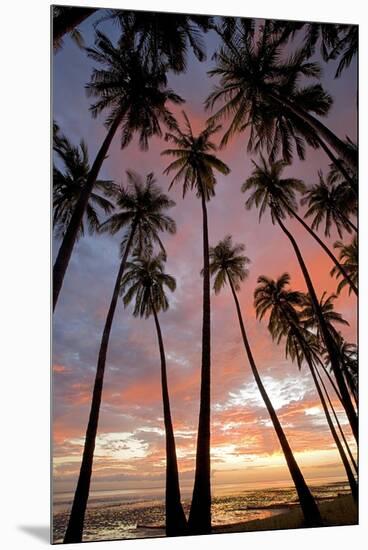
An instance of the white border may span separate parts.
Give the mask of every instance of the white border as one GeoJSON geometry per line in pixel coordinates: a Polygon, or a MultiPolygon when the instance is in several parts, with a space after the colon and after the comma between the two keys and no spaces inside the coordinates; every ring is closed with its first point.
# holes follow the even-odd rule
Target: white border
{"type": "MultiPolygon", "coordinates": [[[[2,546],[8,550],[26,548],[30,550],[47,546],[47,542],[31,535],[29,531],[44,532],[49,520],[49,194],[49,0],[6,1],[1,4],[1,101],[0,134],[2,138],[0,183],[1,187],[1,298],[2,341],[1,366],[1,498],[2,510],[0,538],[2,546]]],[[[98,550],[114,548],[119,544],[126,550],[173,548],[180,550],[189,547],[204,548],[208,545],[215,549],[231,544],[235,548],[260,546],[285,550],[329,547],[335,550],[358,549],[365,547],[364,539],[368,539],[368,474],[367,393],[368,384],[367,327],[367,285],[368,231],[367,226],[368,184],[367,161],[368,147],[365,122],[361,126],[360,212],[361,284],[360,312],[361,440],[360,449],[361,478],[360,527],[240,534],[170,540],[133,541],[98,543],[98,550]]],[[[368,120],[368,85],[367,80],[368,24],[362,0],[309,0],[305,2],[264,0],[260,3],[230,0],[216,4],[208,0],[166,0],[144,1],[100,0],[81,1],[70,4],[215,14],[360,23],[360,121],[368,120]]]]}

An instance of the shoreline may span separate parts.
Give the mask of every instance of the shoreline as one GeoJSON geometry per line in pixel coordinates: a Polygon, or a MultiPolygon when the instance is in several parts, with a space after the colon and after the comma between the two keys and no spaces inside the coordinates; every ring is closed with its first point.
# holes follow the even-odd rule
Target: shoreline
{"type": "MultiPolygon", "coordinates": [[[[290,529],[303,528],[304,525],[302,513],[299,504],[291,504],[287,505],[275,505],[271,507],[281,512],[266,518],[251,520],[228,524],[212,526],[212,534],[219,534],[243,532],[290,529]]],[[[351,495],[340,495],[330,500],[322,499],[318,503],[320,511],[326,527],[334,526],[353,525],[358,525],[358,511],[351,495]]],[[[138,524],[136,529],[142,529],[150,531],[164,531],[164,525],[151,525],[138,524]]]]}
{"type": "MultiPolygon", "coordinates": [[[[296,506],[289,506],[288,510],[267,518],[253,520],[231,524],[218,526],[212,527],[212,534],[274,530],[304,528],[303,516],[299,505],[296,506]]],[[[319,508],[326,527],[335,526],[354,525],[358,525],[358,510],[356,505],[353,500],[351,495],[343,495],[327,501],[318,502],[319,508]]]]}

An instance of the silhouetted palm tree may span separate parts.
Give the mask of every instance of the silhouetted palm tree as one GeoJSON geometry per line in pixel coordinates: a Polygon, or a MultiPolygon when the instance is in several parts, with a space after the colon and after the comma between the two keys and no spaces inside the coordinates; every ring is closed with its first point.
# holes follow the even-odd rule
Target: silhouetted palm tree
{"type": "Polygon", "coordinates": [[[282,43],[286,42],[290,38],[294,38],[296,34],[299,40],[302,34],[302,48],[308,58],[313,56],[319,43],[321,56],[324,61],[328,61],[332,51],[339,41],[340,37],[340,25],[329,23],[311,23],[296,21],[283,21],[277,20],[272,22],[272,28],[273,32],[278,33],[282,38],[282,43]]]}
{"type": "Polygon", "coordinates": [[[244,245],[238,244],[233,244],[231,236],[227,236],[214,247],[210,247],[210,272],[214,279],[213,287],[217,295],[228,282],[232,293],[236,308],[244,345],[253,376],[269,414],[283,452],[300,501],[306,525],[311,526],[321,525],[321,517],[315,501],[306,483],[294,456],[271,401],[263,384],[254,359],[245,329],[237,293],[240,289],[240,283],[247,277],[248,273],[246,266],[251,261],[243,253],[245,249],[244,245]]]}
{"type": "Polygon", "coordinates": [[[344,367],[344,375],[348,386],[354,398],[357,407],[358,405],[358,367],[357,352],[357,348],[356,344],[347,342],[340,336],[339,344],[340,354],[341,354],[344,367]]]}
{"type": "Polygon", "coordinates": [[[55,51],[62,48],[63,38],[67,33],[79,47],[83,46],[83,39],[80,33],[76,27],[92,14],[97,11],[98,8],[75,7],[63,6],[51,6],[53,19],[52,24],[53,47],[55,51]]]}
{"type": "Polygon", "coordinates": [[[170,129],[175,126],[175,119],[165,105],[169,101],[178,104],[184,101],[167,86],[166,72],[148,68],[147,62],[137,50],[127,49],[120,43],[115,47],[106,35],[97,31],[95,47],[86,49],[89,56],[104,68],[93,70],[90,83],[86,87],[88,95],[96,97],[97,101],[90,108],[93,117],[108,109],[108,115],[106,120],[107,134],[98,152],[90,171],[85,185],[75,208],[54,265],[53,278],[53,300],[55,308],[66,270],[89,198],[112,141],[119,128],[121,129],[121,148],[127,147],[134,135],[138,134],[140,147],[146,150],[151,136],[162,136],[161,123],[170,129]]]}
{"type": "MultiPolygon", "coordinates": [[[[272,103],[264,101],[254,108],[254,114],[250,123],[251,132],[248,142],[248,152],[257,152],[265,146],[272,162],[281,157],[287,163],[293,162],[294,148],[300,160],[305,160],[306,146],[308,145],[316,149],[323,144],[316,133],[306,123],[286,109],[272,103]]],[[[313,87],[309,87],[298,90],[291,95],[292,99],[309,112],[313,112],[321,116],[326,115],[330,108],[332,100],[330,96],[313,87]]]]}
{"type": "Polygon", "coordinates": [[[183,182],[183,198],[190,189],[195,189],[197,197],[201,200],[203,225],[203,304],[202,347],[201,390],[194,488],[189,520],[189,528],[191,533],[209,533],[211,529],[211,496],[210,473],[210,399],[211,377],[211,329],[210,296],[209,253],[207,210],[207,203],[215,194],[215,170],[226,176],[230,171],[229,167],[215,156],[216,147],[210,139],[221,127],[213,124],[206,125],[206,129],[194,136],[189,120],[184,112],[184,131],[177,127],[173,132],[166,135],[166,139],[174,144],[175,148],[163,150],[162,154],[175,157],[174,161],[166,168],[165,173],[177,172],[171,182],[170,188],[176,183],[183,182]]]}
{"type": "Polygon", "coordinates": [[[252,174],[242,186],[242,192],[252,191],[246,202],[246,208],[250,209],[254,205],[258,207],[260,219],[266,210],[270,209],[272,223],[277,222],[280,227],[289,240],[294,250],[305,281],[325,346],[340,393],[343,400],[346,412],[355,438],[358,439],[358,423],[357,416],[346,385],[341,366],[341,358],[336,344],[327,326],[308,270],[297,242],[293,235],[286,227],[283,222],[290,209],[295,210],[297,206],[295,195],[296,190],[303,189],[301,181],[293,178],[281,179],[281,175],[284,163],[275,163],[268,166],[263,158],[262,167],[256,164],[252,174]]]}
{"type": "MultiPolygon", "coordinates": [[[[346,326],[350,324],[343,318],[341,314],[334,309],[334,300],[337,298],[335,294],[326,297],[326,292],[324,292],[319,302],[321,311],[333,339],[334,339],[340,355],[341,367],[345,380],[357,406],[358,397],[357,378],[356,346],[352,344],[347,344],[340,331],[333,325],[338,324],[346,326]]],[[[306,296],[303,312],[303,322],[306,327],[315,333],[320,340],[322,340],[318,320],[314,312],[309,296],[306,296]]],[[[325,350],[321,349],[322,353],[326,354],[326,362],[329,366],[329,357],[325,350]]],[[[338,396],[344,408],[345,408],[344,402],[341,398],[340,393],[338,396]]],[[[319,361],[320,365],[323,366],[323,362],[319,361]]]]}
{"type": "MultiPolygon", "coordinates": [[[[330,165],[330,169],[327,175],[327,184],[338,184],[339,188],[341,194],[345,193],[345,200],[352,212],[357,211],[358,187],[358,180],[357,167],[353,168],[345,163],[343,159],[339,158],[330,159],[332,160],[330,165]]],[[[358,155],[358,147],[348,136],[345,142],[346,146],[351,149],[352,154],[358,155]]]]}
{"type": "MultiPolygon", "coordinates": [[[[62,162],[63,167],[57,167],[54,162],[53,175],[53,223],[55,236],[62,239],[70,222],[71,217],[87,179],[90,170],[87,145],[83,140],[80,143],[79,147],[72,145],[66,137],[58,133],[54,144],[54,148],[62,162]]],[[[98,210],[101,209],[108,215],[114,208],[114,204],[109,200],[114,194],[116,187],[111,180],[97,180],[91,193],[85,211],[85,216],[89,232],[91,233],[97,230],[100,224],[98,210]]],[[[84,223],[82,219],[78,235],[84,235],[84,223]]]]}
{"type": "MultiPolygon", "coordinates": [[[[284,219],[286,212],[299,222],[321,247],[334,264],[335,268],[339,271],[355,294],[358,295],[358,289],[336,257],[335,257],[327,246],[297,212],[298,206],[295,196],[296,191],[304,193],[306,189],[305,185],[301,180],[294,178],[285,178],[281,179],[282,172],[287,165],[284,161],[280,161],[267,163],[261,154],[259,165],[253,161],[255,167],[253,176],[247,179],[242,188],[243,193],[256,186],[258,191],[252,194],[247,203],[251,208],[254,203],[257,207],[260,206],[260,218],[272,201],[276,210],[281,213],[284,219]]],[[[273,211],[271,208],[271,217],[273,211]]]]}
{"type": "MultiPolygon", "coordinates": [[[[319,303],[322,313],[329,330],[338,348],[341,360],[343,373],[347,384],[357,405],[357,367],[356,348],[355,344],[348,344],[343,337],[340,331],[336,329],[335,324],[348,326],[349,324],[342,316],[339,312],[335,311],[334,306],[334,302],[337,296],[333,294],[328,297],[324,291],[319,303]]],[[[306,296],[303,312],[303,322],[306,327],[316,333],[321,340],[320,328],[312,305],[308,296],[306,296]]]]}
{"type": "MultiPolygon", "coordinates": [[[[328,295],[326,291],[324,291],[319,301],[319,306],[324,318],[326,324],[333,338],[338,342],[341,336],[339,331],[336,329],[335,324],[348,326],[349,322],[341,316],[343,315],[335,310],[334,303],[337,297],[335,294],[328,295]]],[[[310,298],[307,294],[305,300],[303,312],[304,324],[307,328],[316,332],[318,338],[322,339],[318,320],[310,298]]]]}
{"type": "MultiPolygon", "coordinates": [[[[358,283],[358,241],[356,236],[354,236],[352,242],[349,244],[345,244],[340,241],[335,242],[334,247],[339,250],[339,256],[340,262],[343,267],[345,272],[349,274],[350,279],[356,286],[358,283]]],[[[344,277],[339,283],[337,288],[337,292],[339,295],[343,288],[348,284],[344,277]]],[[[331,275],[335,276],[337,280],[341,278],[341,272],[334,267],[331,271],[331,275]]],[[[351,286],[349,286],[349,295],[352,289],[351,286]]]]}
{"type": "Polygon", "coordinates": [[[304,217],[309,217],[314,216],[311,227],[313,230],[317,230],[323,221],[325,226],[324,231],[325,236],[330,237],[332,224],[335,227],[341,239],[343,228],[350,233],[353,231],[357,232],[357,228],[349,218],[351,214],[356,215],[357,205],[355,200],[349,201],[347,195],[345,185],[341,184],[327,183],[325,180],[321,171],[318,171],[319,183],[312,186],[306,191],[301,203],[309,205],[304,217]]]}
{"type": "Polygon", "coordinates": [[[169,66],[176,74],[186,70],[189,46],[198,60],[203,62],[206,58],[205,45],[201,34],[208,31],[212,22],[212,17],[198,15],[174,13],[160,13],[140,11],[125,11],[112,9],[104,19],[109,18],[119,22],[122,32],[122,41],[129,45],[133,41],[137,48],[142,51],[145,57],[149,60],[153,67],[162,66],[169,66]]]}
{"type": "Polygon", "coordinates": [[[357,463],[352,453],[349,445],[347,441],[343,430],[333,404],[331,400],[330,396],[321,374],[318,369],[318,363],[315,366],[315,371],[319,379],[319,380],[329,404],[331,410],[335,419],[336,424],[338,427],[340,434],[342,438],[347,452],[356,474],[358,474],[358,468],[357,463]]]}
{"type": "Polygon", "coordinates": [[[153,315],[157,333],[161,363],[161,378],[166,444],[166,475],[165,498],[166,532],[167,536],[183,535],[186,531],[186,519],[181,502],[175,441],[170,406],[164,346],[158,315],[159,311],[167,311],[169,304],[165,292],[165,286],[172,292],[176,289],[176,282],[173,277],[164,272],[164,258],[162,254],[158,256],[145,259],[136,257],[133,262],[127,262],[126,271],[121,280],[121,290],[125,307],[135,299],[133,316],[147,318],[153,315]]]}
{"type": "MultiPolygon", "coordinates": [[[[346,161],[349,165],[356,166],[356,157],[340,138],[339,138],[307,109],[302,107],[292,96],[300,91],[299,82],[300,78],[319,77],[320,71],[318,64],[309,62],[305,51],[301,48],[285,61],[281,60],[284,53],[279,36],[272,31],[272,24],[266,21],[254,35],[237,26],[232,38],[225,42],[216,56],[216,67],[208,72],[221,80],[206,100],[206,106],[212,108],[220,102],[223,104],[210,120],[217,121],[224,118],[231,118],[230,125],[222,140],[224,145],[232,135],[249,127],[257,129],[257,116],[263,103],[272,104],[291,113],[305,123],[323,142],[336,151],[337,155],[346,161]]],[[[305,87],[315,95],[328,96],[319,83],[305,87]]]]}
{"type": "Polygon", "coordinates": [[[156,184],[152,174],[148,175],[144,184],[137,174],[127,172],[129,185],[121,188],[116,201],[118,211],[102,224],[101,231],[107,231],[112,234],[124,231],[121,249],[122,257],[105,323],[100,346],[90,412],[84,447],[82,462],[68,525],[64,539],[64,543],[81,542],[82,538],[84,519],[88,498],[92,471],[93,459],[98,423],[107,353],[112,324],[118,300],[121,281],[130,252],[134,248],[142,253],[151,252],[155,242],[164,249],[158,234],[163,231],[174,233],[176,228],[174,220],[164,212],[176,204],[166,196],[156,184]]]}
{"type": "Polygon", "coordinates": [[[272,337],[278,344],[285,338],[286,357],[290,357],[297,364],[300,371],[303,361],[307,363],[310,371],[325,414],[328,425],[338,450],[345,469],[354,499],[357,500],[357,484],[348,459],[330,416],[327,404],[315,371],[315,365],[320,349],[314,335],[304,328],[302,318],[303,312],[301,308],[304,302],[304,295],[300,292],[293,291],[289,288],[290,278],[289,273],[285,273],[275,281],[265,276],[258,277],[258,285],[254,293],[257,318],[262,319],[267,312],[271,312],[268,327],[272,337]]]}
{"type": "Polygon", "coordinates": [[[340,77],[343,70],[349,67],[353,59],[356,55],[358,51],[358,38],[359,34],[358,25],[340,25],[340,39],[331,52],[329,56],[330,59],[335,59],[341,55],[335,77],[340,77]]]}

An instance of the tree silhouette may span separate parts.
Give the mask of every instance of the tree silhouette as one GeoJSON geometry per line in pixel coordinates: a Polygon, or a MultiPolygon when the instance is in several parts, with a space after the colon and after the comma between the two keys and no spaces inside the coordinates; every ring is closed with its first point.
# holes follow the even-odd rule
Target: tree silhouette
{"type": "Polygon", "coordinates": [[[215,170],[226,176],[230,171],[229,167],[215,156],[216,147],[210,138],[221,128],[212,124],[207,125],[204,130],[197,135],[193,133],[188,117],[183,112],[184,122],[184,131],[178,127],[172,132],[166,134],[166,139],[174,144],[175,148],[163,150],[162,154],[175,157],[174,161],[166,168],[165,173],[176,172],[170,186],[183,181],[183,198],[189,190],[194,189],[202,204],[203,236],[203,306],[201,382],[200,405],[197,445],[195,478],[193,494],[189,520],[189,531],[194,534],[202,534],[211,532],[211,497],[210,474],[210,400],[211,378],[211,331],[210,298],[209,247],[207,213],[207,203],[215,194],[215,170]]]}

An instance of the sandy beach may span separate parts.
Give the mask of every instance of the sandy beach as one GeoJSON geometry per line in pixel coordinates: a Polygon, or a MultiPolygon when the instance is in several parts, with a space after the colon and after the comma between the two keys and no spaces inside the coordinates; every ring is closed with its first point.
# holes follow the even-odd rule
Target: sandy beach
{"type": "MultiPolygon", "coordinates": [[[[289,508],[286,512],[264,519],[245,522],[240,522],[235,524],[218,526],[213,528],[213,533],[221,533],[244,532],[270,530],[289,529],[299,528],[303,527],[303,519],[301,511],[299,507],[289,508]]],[[[320,503],[319,505],[322,516],[326,526],[354,525],[358,524],[358,510],[350,494],[334,498],[334,500],[320,503]]]]}

